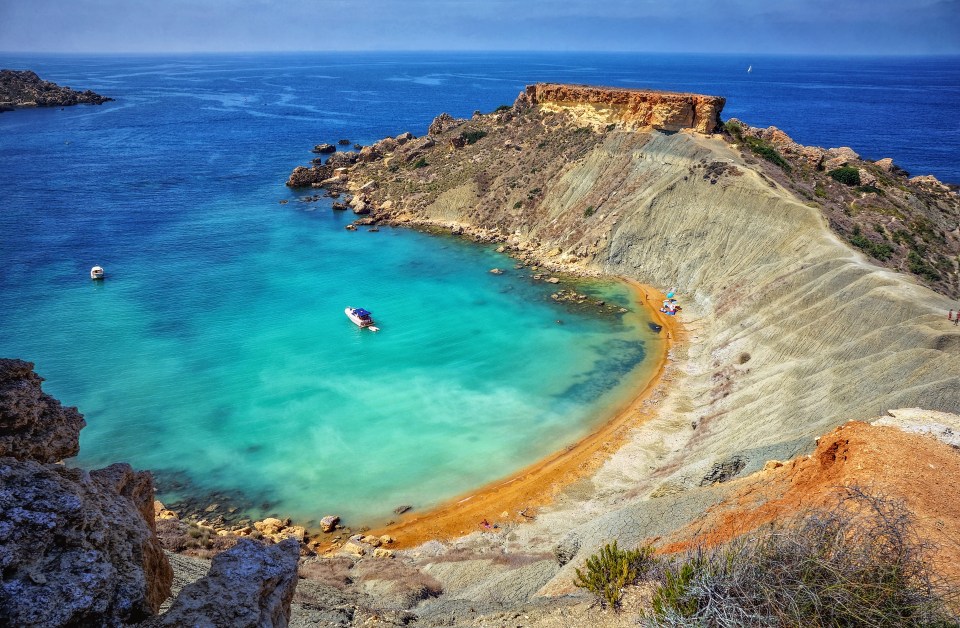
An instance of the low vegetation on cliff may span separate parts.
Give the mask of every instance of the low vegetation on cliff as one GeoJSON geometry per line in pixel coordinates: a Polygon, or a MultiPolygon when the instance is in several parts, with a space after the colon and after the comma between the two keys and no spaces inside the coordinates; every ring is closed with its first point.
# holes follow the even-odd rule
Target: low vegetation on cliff
{"type": "MultiPolygon", "coordinates": [[[[642,117],[628,112],[630,99],[652,99],[659,94],[591,88],[547,85],[528,88],[512,107],[504,105],[487,115],[477,113],[469,120],[457,120],[444,113],[434,121],[427,136],[417,139],[408,134],[380,141],[358,153],[335,153],[327,163],[296,169],[287,185],[324,187],[337,196],[348,194],[355,210],[369,222],[426,222],[449,206],[473,205],[465,218],[487,230],[493,239],[506,240],[519,226],[520,232],[536,229],[539,238],[560,242],[572,261],[595,258],[603,249],[610,224],[593,219],[619,190],[619,172],[602,172],[598,180],[580,182],[591,192],[580,200],[575,221],[559,214],[554,204],[561,199],[548,194],[565,173],[601,146],[639,152],[657,124],[668,124],[670,129],[694,126],[704,131],[718,119],[723,99],[686,95],[694,107],[678,94],[676,112],[663,104],[647,104],[642,117]],[[569,99],[600,97],[598,103],[581,103],[569,99]],[[566,101],[547,102],[551,94],[566,101]],[[710,113],[700,117],[700,108],[710,113]]],[[[954,189],[928,176],[910,177],[887,158],[874,162],[863,159],[849,148],[827,149],[799,145],[777,128],[757,129],[733,118],[717,128],[744,160],[773,184],[779,183],[808,205],[822,211],[833,231],[876,264],[910,274],[942,294],[960,297],[960,197],[954,189]]],[[[739,173],[737,166],[722,162],[701,162],[687,174],[716,184],[739,173]]]]}
{"type": "Polygon", "coordinates": [[[637,550],[618,550],[614,542],[587,560],[584,574],[578,573],[577,585],[590,591],[614,607],[627,584],[643,583],[653,591],[646,615],[649,626],[950,626],[960,619],[955,613],[959,600],[956,589],[937,576],[930,564],[929,546],[914,529],[912,516],[902,502],[851,487],[833,508],[815,510],[715,548],[699,547],[681,554],[651,558],[652,548],[647,546],[637,550]]]}
{"type": "Polygon", "coordinates": [[[930,287],[948,296],[960,297],[960,197],[955,186],[947,185],[930,176],[911,176],[888,159],[873,161],[862,158],[850,148],[825,149],[798,144],[777,127],[753,128],[733,118],[723,126],[728,140],[764,160],[755,165],[807,203],[823,212],[833,230],[854,247],[864,252],[876,264],[914,275],[930,287]]]}

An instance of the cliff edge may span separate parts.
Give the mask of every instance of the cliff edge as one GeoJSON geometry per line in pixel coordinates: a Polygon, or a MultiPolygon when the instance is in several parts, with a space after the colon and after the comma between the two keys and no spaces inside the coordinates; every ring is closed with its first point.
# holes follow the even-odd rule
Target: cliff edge
{"type": "Polygon", "coordinates": [[[172,592],[173,572],[156,534],[153,477],[122,462],[94,471],[66,467],[61,460],[79,452],[79,430],[86,424],[76,408],[65,408],[41,389],[42,378],[33,372],[33,364],[21,360],[0,358],[0,625],[57,627],[78,626],[116,627],[143,624],[153,626],[210,626],[238,628],[282,627],[288,625],[295,587],[299,546],[295,541],[267,546],[245,539],[216,557],[207,575],[182,591],[166,614],[155,617],[172,592]]]}
{"type": "Polygon", "coordinates": [[[571,110],[581,117],[593,117],[597,122],[618,124],[635,129],[654,129],[666,131],[678,131],[684,129],[692,129],[700,133],[710,133],[716,130],[720,123],[720,115],[726,100],[721,97],[676,92],[549,83],[538,83],[527,87],[525,93],[531,104],[539,105],[547,110],[571,110]]]}

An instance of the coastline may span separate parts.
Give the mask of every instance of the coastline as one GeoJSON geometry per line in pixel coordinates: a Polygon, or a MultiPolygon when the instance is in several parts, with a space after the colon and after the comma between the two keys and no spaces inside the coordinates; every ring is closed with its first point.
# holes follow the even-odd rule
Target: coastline
{"type": "MultiPolygon", "coordinates": [[[[645,422],[656,410],[644,404],[661,384],[671,349],[675,343],[684,341],[684,328],[676,318],[663,314],[653,304],[661,302],[666,295],[652,287],[625,277],[612,277],[626,284],[634,292],[637,303],[649,310],[652,320],[663,327],[663,341],[658,355],[652,356],[651,374],[637,394],[613,412],[613,416],[594,431],[568,447],[534,463],[508,477],[500,479],[422,513],[413,513],[403,516],[395,523],[376,528],[366,534],[379,536],[388,535],[394,538],[392,548],[405,549],[433,540],[446,541],[478,531],[485,531],[480,522],[485,520],[492,524],[515,524],[534,518],[536,509],[549,505],[564,488],[594,472],[606,459],[623,445],[630,431],[645,422]]],[[[323,543],[323,549],[333,550],[337,547],[323,543]]]]}

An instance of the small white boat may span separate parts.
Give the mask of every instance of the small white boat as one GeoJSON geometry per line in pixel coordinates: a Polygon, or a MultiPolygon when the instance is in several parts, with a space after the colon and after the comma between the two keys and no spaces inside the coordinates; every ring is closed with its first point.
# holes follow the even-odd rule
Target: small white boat
{"type": "Polygon", "coordinates": [[[104,269],[99,266],[93,266],[90,272],[91,279],[96,280],[102,280],[104,277],[104,269]]]}
{"type": "Polygon", "coordinates": [[[357,325],[362,328],[367,328],[375,332],[380,330],[376,327],[370,312],[362,308],[345,307],[345,313],[348,318],[357,325]]]}
{"type": "Polygon", "coordinates": [[[747,71],[747,73],[752,73],[752,65],[749,65],[747,71]]]}

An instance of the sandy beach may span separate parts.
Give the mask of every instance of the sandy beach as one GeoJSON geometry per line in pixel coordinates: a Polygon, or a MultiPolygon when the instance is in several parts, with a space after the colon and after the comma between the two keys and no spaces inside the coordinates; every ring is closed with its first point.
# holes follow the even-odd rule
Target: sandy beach
{"type": "Polygon", "coordinates": [[[652,320],[662,326],[663,342],[658,353],[651,356],[650,377],[634,397],[598,429],[574,444],[525,468],[512,476],[489,484],[428,511],[408,514],[395,523],[368,532],[373,535],[389,535],[395,538],[395,548],[409,548],[431,540],[448,540],[485,529],[484,520],[492,526],[526,521],[535,517],[537,509],[551,503],[560,491],[574,482],[591,474],[612,454],[622,446],[631,430],[645,422],[655,410],[642,404],[660,384],[670,349],[675,343],[683,341],[683,328],[678,318],[661,313],[657,307],[665,297],[663,293],[651,287],[629,279],[618,278],[634,290],[636,303],[648,309],[652,320]]]}

